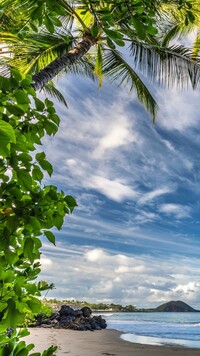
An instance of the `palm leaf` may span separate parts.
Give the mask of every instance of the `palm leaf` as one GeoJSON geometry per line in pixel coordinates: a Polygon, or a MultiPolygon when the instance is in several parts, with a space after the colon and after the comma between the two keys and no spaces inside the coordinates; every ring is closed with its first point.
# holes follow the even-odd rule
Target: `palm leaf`
{"type": "Polygon", "coordinates": [[[102,84],[103,77],[102,72],[103,61],[102,54],[102,46],[99,44],[97,44],[97,50],[96,59],[96,63],[94,69],[94,74],[97,75],[97,76],[99,80],[99,88],[101,88],[102,84]]]}
{"type": "Polygon", "coordinates": [[[54,98],[63,104],[67,107],[68,107],[67,103],[64,97],[61,92],[57,89],[52,81],[49,81],[42,89],[45,94],[49,95],[53,98],[54,98]]]}
{"type": "Polygon", "coordinates": [[[148,76],[151,80],[167,86],[168,87],[172,86],[176,86],[181,88],[188,87],[189,83],[190,83],[194,89],[199,83],[200,75],[200,58],[198,57],[195,62],[192,58],[192,51],[189,49],[181,45],[175,45],[168,47],[154,46],[150,46],[144,43],[133,41],[130,47],[130,50],[133,57],[135,68],[138,68],[144,75],[148,76]]]}
{"type": "Polygon", "coordinates": [[[153,118],[153,122],[155,119],[157,109],[157,105],[155,100],[139,76],[133,69],[124,59],[120,53],[120,52],[114,49],[105,49],[103,53],[104,64],[103,65],[103,74],[109,78],[113,81],[117,81],[119,85],[124,84],[125,86],[129,84],[129,91],[136,90],[138,99],[141,103],[145,105],[146,109],[150,112],[153,118]]]}
{"type": "Polygon", "coordinates": [[[21,72],[26,73],[34,73],[38,71],[43,68],[51,62],[56,58],[67,52],[71,47],[72,40],[69,34],[63,31],[59,33],[50,34],[45,32],[41,32],[40,34],[31,34],[22,40],[20,40],[15,36],[11,36],[4,34],[0,35],[0,37],[4,43],[10,43],[9,48],[12,53],[13,53],[13,57],[10,61],[11,65],[18,68],[21,72]]]}
{"type": "Polygon", "coordinates": [[[90,56],[86,56],[85,54],[85,56],[74,63],[69,67],[65,69],[65,72],[74,74],[79,76],[79,75],[87,77],[94,81],[96,81],[96,77],[94,74],[94,66],[93,62],[90,58],[90,56]]]}
{"type": "Polygon", "coordinates": [[[195,61],[196,60],[200,51],[200,32],[199,32],[196,37],[194,42],[193,47],[192,57],[195,61]]]}
{"type": "Polygon", "coordinates": [[[167,47],[171,41],[175,38],[178,40],[182,39],[184,37],[193,31],[196,26],[190,23],[186,27],[185,22],[181,22],[181,23],[170,26],[170,28],[167,32],[165,28],[165,34],[163,38],[162,36],[162,47],[167,47]]]}

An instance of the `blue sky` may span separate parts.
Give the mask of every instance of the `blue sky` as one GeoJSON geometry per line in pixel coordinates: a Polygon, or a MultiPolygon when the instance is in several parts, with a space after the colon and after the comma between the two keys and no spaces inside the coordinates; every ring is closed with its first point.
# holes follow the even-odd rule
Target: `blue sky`
{"type": "Polygon", "coordinates": [[[60,299],[73,299],[131,304],[141,307],[155,306],[170,300],[182,300],[200,309],[200,263],[199,259],[200,251],[199,233],[200,229],[199,209],[200,203],[200,164],[199,159],[200,137],[199,91],[188,90],[181,92],[173,88],[169,90],[149,85],[153,91],[160,108],[156,123],[153,126],[151,118],[137,100],[136,96],[122,87],[117,88],[104,81],[103,88],[99,91],[96,84],[84,78],[64,75],[58,80],[58,85],[68,102],[69,110],[57,103],[57,111],[61,119],[60,129],[56,136],[45,139],[43,148],[54,167],[53,179],[46,178],[46,182],[57,185],[67,193],[76,197],[78,205],[73,214],[67,218],[62,230],[56,233],[57,242],[55,247],[44,241],[41,278],[55,284],[57,288],[49,293],[49,297],[56,297],[60,299]]]}

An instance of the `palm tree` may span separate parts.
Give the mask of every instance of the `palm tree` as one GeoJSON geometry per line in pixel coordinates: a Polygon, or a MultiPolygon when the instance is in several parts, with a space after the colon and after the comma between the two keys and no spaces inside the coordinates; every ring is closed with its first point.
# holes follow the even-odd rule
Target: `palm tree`
{"type": "MultiPolygon", "coordinates": [[[[33,6],[34,0],[23,0],[20,4],[24,3],[28,4],[26,16],[21,17],[23,25],[21,31],[17,34],[2,32],[1,36],[3,43],[10,43],[9,47],[14,56],[9,61],[11,66],[19,67],[22,71],[32,73],[33,85],[36,90],[42,88],[59,73],[66,69],[76,72],[79,67],[85,70],[87,75],[93,77],[92,70],[99,79],[99,86],[101,86],[103,75],[115,80],[120,84],[130,84],[130,90],[135,89],[139,100],[145,105],[155,119],[157,104],[144,82],[137,72],[137,68],[150,78],[166,85],[177,84],[182,86],[191,82],[194,87],[196,80],[200,75],[199,63],[192,60],[192,51],[180,45],[167,46],[159,40],[158,29],[163,27],[160,18],[159,5],[164,3],[169,9],[172,1],[144,1],[142,6],[133,0],[128,0],[119,2],[113,1],[101,1],[77,0],[74,5],[72,1],[56,0],[63,12],[59,20],[50,12],[45,16],[44,25],[40,27],[40,35],[29,18],[34,19],[36,10],[33,6]],[[123,52],[131,54],[132,63],[119,51],[118,46],[125,46],[123,52]],[[43,26],[47,26],[48,34],[43,26]],[[29,27],[27,32],[27,23],[29,27]]],[[[13,4],[18,4],[19,10],[19,2],[15,0],[13,4]]],[[[175,7],[178,1],[173,1],[175,7]]],[[[9,0],[3,0],[8,4],[9,0]]]]}

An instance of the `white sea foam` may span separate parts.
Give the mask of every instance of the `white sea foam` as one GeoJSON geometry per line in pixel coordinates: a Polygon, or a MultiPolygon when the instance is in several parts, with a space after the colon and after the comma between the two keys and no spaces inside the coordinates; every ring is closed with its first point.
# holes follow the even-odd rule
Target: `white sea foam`
{"type": "Polygon", "coordinates": [[[131,339],[128,341],[143,343],[157,344],[164,345],[177,345],[185,347],[195,347],[200,348],[200,313],[191,313],[115,313],[105,316],[108,326],[108,328],[116,329],[125,333],[131,339]]]}

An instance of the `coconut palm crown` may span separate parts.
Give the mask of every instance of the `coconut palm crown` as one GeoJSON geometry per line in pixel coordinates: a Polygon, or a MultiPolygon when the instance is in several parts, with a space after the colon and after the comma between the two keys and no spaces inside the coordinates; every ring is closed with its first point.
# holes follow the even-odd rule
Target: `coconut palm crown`
{"type": "MultiPolygon", "coordinates": [[[[168,86],[175,85],[182,87],[191,83],[194,87],[199,82],[200,72],[199,60],[198,56],[193,60],[191,50],[181,45],[169,45],[162,42],[160,36],[164,21],[170,27],[170,22],[163,12],[163,5],[172,8],[172,1],[128,0],[103,1],[97,0],[68,1],[64,0],[56,0],[56,7],[53,1],[13,0],[3,0],[4,6],[9,4],[10,13],[6,16],[12,22],[11,8],[13,7],[18,14],[18,30],[14,32],[6,29],[4,24],[4,30],[0,33],[1,41],[7,45],[13,57],[8,59],[11,66],[18,67],[23,73],[32,73],[33,87],[37,90],[45,87],[47,83],[64,70],[80,74],[84,73],[92,78],[98,77],[100,87],[104,75],[117,83],[128,85],[130,90],[136,90],[138,99],[155,118],[157,107],[156,101],[139,74],[140,72],[151,79],[168,86]],[[124,47],[122,51],[118,49],[124,47]]],[[[173,8],[179,9],[186,20],[190,22],[192,10],[191,1],[173,1],[173,8]]],[[[4,23],[5,21],[6,11],[4,11],[4,23]]]]}

